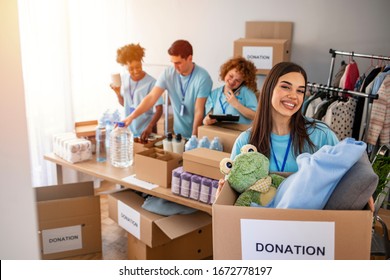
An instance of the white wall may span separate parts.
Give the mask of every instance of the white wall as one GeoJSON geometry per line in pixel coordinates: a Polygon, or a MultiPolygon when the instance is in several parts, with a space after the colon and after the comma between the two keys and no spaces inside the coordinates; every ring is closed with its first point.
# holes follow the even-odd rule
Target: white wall
{"type": "Polygon", "coordinates": [[[0,148],[0,222],[1,226],[0,235],[0,259],[39,259],[37,228],[37,223],[31,177],[31,173],[29,155],[24,93],[21,64],[18,25],[17,6],[16,1],[0,0],[0,43],[1,47],[0,58],[0,90],[1,94],[0,111],[0,129],[1,133],[0,148]]]}
{"type": "MultiPolygon", "coordinates": [[[[326,83],[329,71],[331,55],[329,53],[330,48],[338,50],[367,54],[390,55],[390,33],[388,29],[390,25],[390,0],[303,0],[203,0],[190,1],[180,0],[166,0],[162,1],[148,0],[130,0],[135,4],[130,14],[131,21],[128,38],[129,42],[140,42],[146,49],[146,62],[155,63],[169,63],[167,51],[171,43],[177,39],[188,39],[194,46],[194,61],[207,69],[216,83],[218,76],[219,66],[233,54],[233,41],[245,35],[245,21],[290,21],[294,23],[293,30],[292,53],[291,60],[302,65],[307,70],[310,82],[326,83]]],[[[364,65],[367,59],[360,59],[358,64],[364,65]]],[[[368,68],[361,66],[362,73],[368,68]]]]}

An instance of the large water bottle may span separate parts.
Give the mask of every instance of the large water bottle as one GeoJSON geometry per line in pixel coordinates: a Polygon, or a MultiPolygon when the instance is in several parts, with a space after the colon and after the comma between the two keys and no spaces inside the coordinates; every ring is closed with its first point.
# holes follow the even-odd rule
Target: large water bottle
{"type": "Polygon", "coordinates": [[[185,151],[187,151],[197,148],[198,144],[198,140],[196,136],[197,135],[192,135],[190,139],[189,139],[185,145],[185,151]]]}
{"type": "Polygon", "coordinates": [[[98,127],[97,125],[95,134],[96,146],[96,161],[99,162],[105,162],[107,158],[106,155],[106,148],[105,139],[106,137],[105,126],[102,120],[101,119],[98,123],[98,127]]]}
{"type": "Polygon", "coordinates": [[[123,122],[118,122],[116,128],[111,132],[110,139],[110,154],[111,164],[116,167],[124,168],[129,166],[133,164],[133,142],[134,144],[133,136],[129,129],[126,128],[123,122]]]}
{"type": "Polygon", "coordinates": [[[198,146],[198,147],[209,148],[210,146],[210,142],[207,136],[203,136],[203,138],[199,141],[198,146]]]}
{"type": "Polygon", "coordinates": [[[222,151],[223,151],[223,147],[218,136],[215,136],[213,140],[211,141],[210,146],[209,148],[213,150],[222,151]]]}

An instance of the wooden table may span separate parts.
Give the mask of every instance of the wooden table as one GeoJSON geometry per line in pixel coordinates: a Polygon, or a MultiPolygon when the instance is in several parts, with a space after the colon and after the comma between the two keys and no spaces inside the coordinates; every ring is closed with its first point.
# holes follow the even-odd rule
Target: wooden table
{"type": "Polygon", "coordinates": [[[64,167],[72,169],[113,183],[118,184],[131,189],[145,193],[171,201],[180,204],[190,207],[212,214],[211,205],[173,194],[169,188],[158,187],[150,190],[128,183],[122,179],[134,174],[134,170],[133,166],[126,168],[117,168],[113,166],[108,162],[96,162],[95,157],[88,161],[76,163],[71,163],[64,160],[53,153],[51,153],[44,156],[45,159],[56,164],[57,176],[57,184],[63,184],[63,177],[62,168],[64,167]]]}

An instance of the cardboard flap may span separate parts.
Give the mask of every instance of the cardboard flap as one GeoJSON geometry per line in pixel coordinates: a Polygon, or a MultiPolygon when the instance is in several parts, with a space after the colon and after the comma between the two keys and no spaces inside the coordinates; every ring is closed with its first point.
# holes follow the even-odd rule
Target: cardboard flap
{"type": "Polygon", "coordinates": [[[206,165],[219,168],[219,164],[222,159],[225,158],[230,158],[230,153],[229,153],[213,150],[206,148],[197,148],[192,150],[184,152],[183,155],[183,159],[201,163],[204,165],[206,165]]]}
{"type": "Polygon", "coordinates": [[[167,217],[163,219],[156,220],[155,223],[170,239],[174,239],[189,233],[193,231],[203,227],[211,223],[212,219],[210,215],[204,212],[198,211],[192,214],[182,215],[175,215],[167,217]]]}
{"type": "Polygon", "coordinates": [[[35,187],[36,199],[38,202],[41,201],[61,199],[73,198],[85,196],[94,196],[94,189],[93,182],[81,182],[83,183],[78,183],[59,185],[57,186],[35,187]]]}

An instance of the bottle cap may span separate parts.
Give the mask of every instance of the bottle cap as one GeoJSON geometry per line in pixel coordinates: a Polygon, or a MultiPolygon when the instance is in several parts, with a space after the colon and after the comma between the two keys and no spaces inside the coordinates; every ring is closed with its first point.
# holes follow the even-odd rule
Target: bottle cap
{"type": "Polygon", "coordinates": [[[118,127],[124,127],[125,125],[125,123],[123,122],[117,122],[118,127]]]}
{"type": "Polygon", "coordinates": [[[182,138],[181,134],[177,134],[176,137],[176,139],[179,143],[182,139],[182,138]]]}
{"type": "Polygon", "coordinates": [[[167,139],[170,140],[172,140],[173,137],[171,132],[170,131],[167,135],[167,139]]]}

